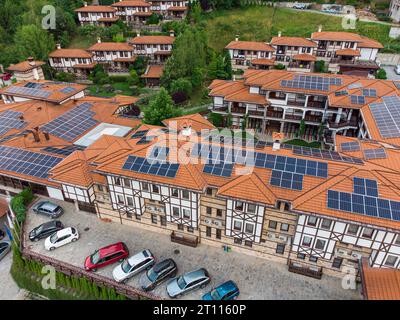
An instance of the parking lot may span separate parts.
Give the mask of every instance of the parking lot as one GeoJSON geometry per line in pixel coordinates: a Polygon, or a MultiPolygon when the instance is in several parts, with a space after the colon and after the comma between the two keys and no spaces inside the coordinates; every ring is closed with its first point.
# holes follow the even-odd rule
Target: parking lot
{"type": "Polygon", "coordinates": [[[394,70],[395,67],[393,66],[382,66],[382,67],[386,72],[388,81],[389,80],[393,80],[400,81],[400,75],[397,75],[394,70]]]}
{"type": "MultiPolygon", "coordinates": [[[[69,244],[50,252],[44,249],[44,239],[34,243],[27,240],[27,245],[33,251],[82,267],[85,258],[97,249],[115,242],[122,241],[126,243],[132,255],[144,249],[150,249],[158,261],[170,257],[174,259],[178,266],[179,274],[203,267],[208,270],[212,278],[211,283],[206,288],[194,291],[182,297],[182,299],[198,299],[212,288],[230,279],[236,282],[241,292],[239,299],[361,299],[358,291],[341,289],[341,279],[325,276],[320,280],[310,278],[288,272],[286,265],[234,252],[225,253],[222,248],[212,247],[200,244],[196,249],[171,242],[168,236],[145,230],[115,223],[102,222],[93,214],[82,212],[76,212],[74,206],[68,203],[60,202],[66,211],[60,219],[65,226],[75,226],[80,234],[80,238],[77,242],[69,244]],[[179,249],[179,253],[174,252],[179,249]]],[[[26,228],[27,232],[40,224],[49,220],[47,217],[35,214],[30,211],[27,218],[26,228]]],[[[164,282],[154,290],[153,294],[167,299],[166,285],[164,282]]],[[[97,270],[98,273],[112,278],[112,271],[116,264],[97,270]]],[[[141,274],[130,279],[127,284],[138,288],[139,279],[141,274]]]]}

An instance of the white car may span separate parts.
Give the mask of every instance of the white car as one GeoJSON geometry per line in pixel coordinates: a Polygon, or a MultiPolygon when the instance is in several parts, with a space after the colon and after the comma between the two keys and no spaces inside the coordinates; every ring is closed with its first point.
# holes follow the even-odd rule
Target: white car
{"type": "Polygon", "coordinates": [[[124,260],[121,264],[114,268],[113,273],[113,277],[115,281],[120,282],[126,282],[129,278],[154,265],[155,259],[153,255],[150,251],[146,249],[129,258],[124,260]]]}
{"type": "Polygon", "coordinates": [[[51,251],[66,244],[77,241],[79,239],[79,235],[77,229],[73,227],[69,227],[61,230],[60,230],[47,238],[46,238],[45,242],[45,246],[46,250],[50,250],[51,251]]]}
{"type": "Polygon", "coordinates": [[[396,68],[395,66],[394,70],[397,75],[400,75],[400,65],[396,65],[396,68]]]}

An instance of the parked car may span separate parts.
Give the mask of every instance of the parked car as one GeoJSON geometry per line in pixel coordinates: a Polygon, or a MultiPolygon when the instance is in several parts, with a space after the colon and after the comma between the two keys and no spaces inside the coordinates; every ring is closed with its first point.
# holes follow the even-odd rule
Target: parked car
{"type": "Polygon", "coordinates": [[[236,299],[239,295],[239,290],[237,286],[234,282],[230,280],[213,289],[209,292],[204,295],[203,294],[202,300],[231,300],[236,299]]]}
{"type": "Polygon", "coordinates": [[[121,264],[114,268],[113,273],[113,277],[115,281],[120,282],[125,282],[131,277],[137,274],[146,269],[150,269],[155,263],[155,259],[151,251],[146,249],[127,259],[122,262],[121,264]]]}
{"type": "Polygon", "coordinates": [[[150,269],[145,273],[144,273],[140,279],[140,284],[142,289],[146,291],[150,291],[154,289],[158,285],[169,278],[176,276],[178,270],[175,261],[172,259],[166,259],[156,264],[150,269]]]}
{"type": "Polygon", "coordinates": [[[129,251],[126,245],[122,242],[117,242],[119,243],[112,244],[108,246],[101,248],[97,250],[91,255],[86,258],[84,264],[85,269],[89,271],[95,271],[99,268],[101,268],[114,263],[118,261],[122,262],[126,258],[129,256],[129,251]]]}
{"type": "Polygon", "coordinates": [[[394,70],[397,75],[400,75],[400,65],[396,65],[396,68],[395,66],[394,70]]]}
{"type": "Polygon", "coordinates": [[[308,4],[302,3],[295,3],[292,7],[293,9],[297,9],[302,10],[308,9],[308,4]]]}
{"type": "Polygon", "coordinates": [[[64,229],[64,225],[60,222],[62,221],[54,220],[42,224],[32,230],[29,234],[29,239],[32,241],[37,241],[41,239],[45,238],[51,235],[60,230],[64,229]]]}
{"type": "Polygon", "coordinates": [[[57,248],[65,245],[69,243],[77,241],[79,239],[79,235],[77,229],[73,227],[69,227],[58,231],[47,238],[46,237],[45,243],[45,247],[46,249],[51,251],[57,248]]]}
{"type": "Polygon", "coordinates": [[[43,214],[54,219],[59,217],[63,214],[63,210],[60,206],[49,201],[41,201],[37,203],[32,207],[34,213],[40,214],[38,213],[43,214]]]}
{"type": "Polygon", "coordinates": [[[193,271],[187,273],[179,277],[173,279],[168,283],[167,288],[167,292],[170,297],[173,298],[179,297],[184,294],[195,289],[204,288],[211,280],[211,279],[206,269],[200,267],[200,269],[193,271]]]}
{"type": "Polygon", "coordinates": [[[2,242],[0,242],[0,260],[4,258],[11,249],[11,245],[10,242],[4,241],[2,242]]]}
{"type": "Polygon", "coordinates": [[[5,236],[5,232],[0,229],[0,240],[4,238],[5,236]]]}

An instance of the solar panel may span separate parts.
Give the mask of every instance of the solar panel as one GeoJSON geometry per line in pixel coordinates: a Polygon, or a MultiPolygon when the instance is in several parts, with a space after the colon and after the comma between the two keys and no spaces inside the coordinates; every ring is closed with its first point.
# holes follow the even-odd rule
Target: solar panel
{"type": "Polygon", "coordinates": [[[13,86],[9,87],[8,87],[6,91],[7,93],[24,95],[25,96],[31,96],[41,98],[48,98],[52,92],[39,89],[23,87],[13,86]]]}
{"type": "Polygon", "coordinates": [[[340,90],[342,91],[337,91],[335,92],[335,96],[344,96],[348,94],[349,93],[345,90],[340,90]]]}
{"type": "Polygon", "coordinates": [[[149,132],[149,130],[140,130],[142,131],[138,131],[134,133],[131,137],[132,139],[141,138],[149,132]]]}
{"type": "Polygon", "coordinates": [[[92,117],[96,114],[89,109],[93,105],[85,102],[85,103],[79,105],[73,109],[67,112],[61,116],[51,121],[42,127],[42,131],[47,132],[60,138],[71,142],[88,130],[95,126],[99,122],[92,117]]]}
{"type": "Polygon", "coordinates": [[[38,89],[43,87],[43,85],[39,83],[28,82],[28,83],[24,85],[24,87],[29,88],[34,88],[38,89]]]}
{"type": "Polygon", "coordinates": [[[353,192],[357,194],[361,194],[371,196],[378,197],[378,191],[377,182],[374,180],[356,177],[354,177],[353,180],[353,192]]]}
{"type": "Polygon", "coordinates": [[[140,157],[133,156],[129,156],[123,167],[124,170],[128,170],[140,173],[155,175],[164,177],[175,178],[180,165],[175,163],[163,162],[156,161],[140,157]]]}
{"type": "Polygon", "coordinates": [[[382,102],[370,104],[369,107],[374,118],[375,122],[382,137],[387,138],[391,138],[400,137],[400,100],[398,96],[390,96],[382,97],[382,102]]]}
{"type": "Polygon", "coordinates": [[[0,136],[1,136],[5,134],[9,131],[13,129],[21,129],[27,125],[27,123],[19,118],[24,115],[22,114],[24,113],[10,110],[0,112],[0,136]]]}
{"type": "Polygon", "coordinates": [[[35,152],[26,151],[21,149],[10,147],[0,146],[0,170],[3,170],[17,173],[32,176],[39,178],[46,179],[48,176],[50,170],[60,162],[62,158],[47,155],[35,152]]]}
{"type": "Polygon", "coordinates": [[[141,136],[143,137],[139,139],[141,140],[138,140],[136,144],[140,145],[141,144],[145,144],[149,143],[155,139],[157,137],[153,135],[154,136],[150,136],[144,135],[146,136],[141,136]]]}
{"type": "Polygon", "coordinates": [[[292,146],[293,154],[296,154],[304,156],[311,157],[340,162],[344,162],[362,165],[363,164],[364,164],[363,160],[359,159],[359,158],[341,155],[340,153],[332,151],[324,150],[313,148],[298,146],[292,146]]]}
{"type": "Polygon", "coordinates": [[[59,91],[63,93],[67,94],[71,93],[75,91],[75,88],[73,87],[68,86],[68,87],[63,88],[60,90],[59,91]]]}
{"type": "Polygon", "coordinates": [[[231,177],[232,172],[233,168],[233,164],[229,163],[224,163],[220,162],[222,163],[215,163],[205,164],[203,171],[203,173],[205,173],[217,176],[227,177],[231,177]]]}
{"type": "Polygon", "coordinates": [[[348,84],[348,89],[354,89],[361,88],[362,86],[362,84],[360,83],[353,83],[349,85],[348,84]]]}
{"type": "Polygon", "coordinates": [[[376,89],[363,89],[362,91],[362,95],[366,97],[375,97],[377,96],[376,89]]]}
{"type": "Polygon", "coordinates": [[[303,175],[290,172],[274,170],[272,170],[271,175],[270,183],[271,185],[289,189],[296,190],[302,190],[303,176],[303,175]]]}
{"type": "Polygon", "coordinates": [[[365,159],[369,160],[374,159],[383,159],[387,157],[386,154],[386,152],[384,148],[377,148],[375,149],[366,149],[363,151],[365,159]]]}
{"type": "Polygon", "coordinates": [[[362,96],[351,95],[350,98],[352,104],[365,104],[365,98],[366,97],[362,96]]]}
{"type": "Polygon", "coordinates": [[[72,146],[60,147],[62,148],[51,147],[47,147],[42,149],[42,151],[49,153],[60,155],[67,156],[78,150],[84,150],[85,148],[80,146],[70,145],[72,146]]]}
{"type": "Polygon", "coordinates": [[[161,146],[154,146],[151,150],[150,155],[147,157],[150,159],[162,161],[166,161],[169,153],[169,147],[161,146]]]}
{"type": "Polygon", "coordinates": [[[344,152],[358,151],[360,150],[360,146],[359,142],[353,141],[355,142],[347,142],[341,143],[341,151],[344,152]]]}

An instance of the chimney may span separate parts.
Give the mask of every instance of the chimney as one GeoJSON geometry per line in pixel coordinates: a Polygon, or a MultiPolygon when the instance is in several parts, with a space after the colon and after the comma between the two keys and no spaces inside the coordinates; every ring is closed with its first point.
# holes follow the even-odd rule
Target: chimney
{"type": "Polygon", "coordinates": [[[28,57],[27,62],[28,60],[29,65],[34,66],[36,64],[33,58],[34,57],[28,57]]]}
{"type": "Polygon", "coordinates": [[[60,50],[61,49],[61,45],[62,44],[58,43],[56,45],[57,50],[60,50]]]}
{"type": "Polygon", "coordinates": [[[40,142],[40,140],[38,132],[38,127],[37,127],[32,130],[26,130],[27,133],[32,133],[35,142],[40,142]]]}
{"type": "Polygon", "coordinates": [[[101,43],[101,37],[98,37],[97,40],[98,43],[101,43]]]}
{"type": "Polygon", "coordinates": [[[85,0],[84,5],[86,8],[88,5],[88,4],[85,0]]]}
{"type": "Polygon", "coordinates": [[[137,32],[136,36],[139,37],[140,37],[140,32],[137,32]]]}
{"type": "Polygon", "coordinates": [[[281,37],[282,36],[282,32],[280,30],[278,33],[278,37],[281,37]]]}
{"type": "Polygon", "coordinates": [[[318,28],[318,32],[322,32],[322,25],[319,25],[318,28]]]}
{"type": "Polygon", "coordinates": [[[46,140],[49,141],[50,139],[49,133],[47,132],[43,132],[44,135],[46,140]]]}
{"type": "Polygon", "coordinates": [[[235,41],[239,41],[239,35],[236,35],[235,37],[235,41]]]}
{"type": "Polygon", "coordinates": [[[170,33],[170,37],[174,37],[175,35],[174,30],[170,30],[169,33],[170,33]]]}

